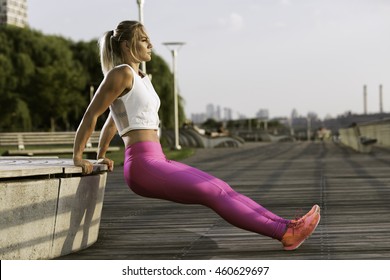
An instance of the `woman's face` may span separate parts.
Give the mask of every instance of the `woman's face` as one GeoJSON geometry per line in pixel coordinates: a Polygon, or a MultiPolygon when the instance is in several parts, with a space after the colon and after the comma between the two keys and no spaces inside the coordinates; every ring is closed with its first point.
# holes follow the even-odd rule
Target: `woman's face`
{"type": "Polygon", "coordinates": [[[152,57],[152,51],[153,45],[152,45],[148,36],[145,32],[142,32],[140,37],[139,38],[136,43],[136,47],[138,56],[138,59],[142,61],[150,61],[152,57]]]}

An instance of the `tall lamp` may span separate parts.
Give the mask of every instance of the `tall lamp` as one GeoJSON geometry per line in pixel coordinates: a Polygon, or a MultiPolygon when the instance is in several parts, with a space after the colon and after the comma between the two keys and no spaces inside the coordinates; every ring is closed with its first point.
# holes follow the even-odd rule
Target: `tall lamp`
{"type": "Polygon", "coordinates": [[[174,119],[175,139],[175,143],[173,148],[180,151],[181,147],[179,143],[179,130],[178,109],[178,99],[177,78],[177,73],[176,75],[177,70],[176,59],[177,61],[178,50],[186,43],[182,42],[166,42],[162,44],[165,45],[171,52],[173,60],[173,67],[172,72],[173,70],[174,91],[174,119]]]}
{"type": "MultiPolygon", "coordinates": [[[[138,7],[139,11],[139,22],[142,24],[144,24],[144,17],[143,12],[144,0],[137,0],[138,7]]],[[[146,73],[146,62],[144,61],[142,62],[141,63],[141,69],[143,73],[146,73]]]]}

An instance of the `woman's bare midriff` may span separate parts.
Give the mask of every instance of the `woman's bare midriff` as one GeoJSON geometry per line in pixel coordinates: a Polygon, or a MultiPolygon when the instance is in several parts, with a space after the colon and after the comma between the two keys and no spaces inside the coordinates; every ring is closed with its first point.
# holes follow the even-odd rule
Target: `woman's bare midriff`
{"type": "Polygon", "coordinates": [[[152,141],[153,142],[159,142],[159,137],[157,131],[157,130],[146,129],[142,129],[140,130],[133,130],[123,135],[122,138],[124,142],[126,148],[135,143],[140,142],[152,141]]]}

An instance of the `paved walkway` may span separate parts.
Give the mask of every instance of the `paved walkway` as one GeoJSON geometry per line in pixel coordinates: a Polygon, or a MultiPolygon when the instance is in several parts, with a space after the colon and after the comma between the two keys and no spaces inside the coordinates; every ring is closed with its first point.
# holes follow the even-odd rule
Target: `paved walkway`
{"type": "Polygon", "coordinates": [[[297,142],[262,144],[248,143],[242,148],[201,149],[185,162],[222,178],[238,191],[250,197],[274,212],[286,218],[292,218],[309,210],[314,203],[318,203],[322,208],[322,219],[317,230],[298,250],[290,252],[283,251],[278,241],[233,227],[207,208],[195,205],[184,205],[158,200],[142,198],[129,191],[123,180],[121,170],[118,169],[109,175],[105,197],[99,238],[97,242],[86,250],[63,257],[65,259],[220,259],[390,259],[390,152],[376,149],[373,154],[358,154],[346,148],[342,148],[332,143],[317,143],[297,142]]]}

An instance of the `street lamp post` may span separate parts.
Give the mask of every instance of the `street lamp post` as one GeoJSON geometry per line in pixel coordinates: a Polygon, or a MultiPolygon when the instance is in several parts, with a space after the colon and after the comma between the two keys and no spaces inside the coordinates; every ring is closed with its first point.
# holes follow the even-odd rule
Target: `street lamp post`
{"type": "Polygon", "coordinates": [[[167,43],[163,43],[171,52],[173,60],[173,65],[172,69],[173,73],[174,89],[174,122],[175,136],[175,140],[174,149],[176,150],[180,150],[181,148],[179,141],[179,130],[178,109],[178,99],[177,78],[177,73],[176,75],[177,70],[176,59],[177,61],[178,49],[186,43],[182,42],[165,42],[167,43]]]}
{"type": "MultiPolygon", "coordinates": [[[[144,22],[144,17],[143,12],[144,0],[137,0],[138,7],[139,13],[139,21],[142,25],[144,22]]],[[[142,62],[141,63],[141,68],[142,72],[146,73],[146,62],[144,61],[142,62]]]]}
{"type": "Polygon", "coordinates": [[[307,119],[307,140],[310,141],[311,141],[311,118],[308,114],[307,119]]]}
{"type": "Polygon", "coordinates": [[[143,10],[144,0],[137,0],[137,2],[139,10],[139,22],[143,23],[143,10]]]}

